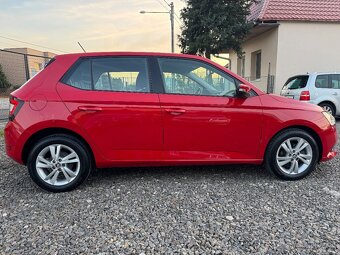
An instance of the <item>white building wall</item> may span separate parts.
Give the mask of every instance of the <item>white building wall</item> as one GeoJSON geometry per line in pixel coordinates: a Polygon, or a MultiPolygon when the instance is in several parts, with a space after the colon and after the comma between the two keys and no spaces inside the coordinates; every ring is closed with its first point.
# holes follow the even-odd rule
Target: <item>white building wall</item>
{"type": "Polygon", "coordinates": [[[278,44],[275,93],[280,93],[282,87],[288,78],[292,76],[309,72],[331,72],[340,71],[340,23],[294,22],[280,22],[278,37],[278,44]]]}
{"type": "MultiPolygon", "coordinates": [[[[269,62],[271,65],[271,73],[272,75],[276,73],[277,52],[278,32],[278,28],[274,28],[258,36],[247,41],[243,45],[243,50],[245,53],[245,77],[251,80],[249,81],[262,90],[265,91],[267,90],[267,78],[268,74],[269,62]],[[257,80],[253,80],[251,76],[251,53],[261,50],[262,59],[261,68],[261,79],[257,80]]],[[[234,52],[230,53],[230,57],[232,61],[232,66],[231,70],[235,73],[237,73],[237,56],[234,52]]]]}

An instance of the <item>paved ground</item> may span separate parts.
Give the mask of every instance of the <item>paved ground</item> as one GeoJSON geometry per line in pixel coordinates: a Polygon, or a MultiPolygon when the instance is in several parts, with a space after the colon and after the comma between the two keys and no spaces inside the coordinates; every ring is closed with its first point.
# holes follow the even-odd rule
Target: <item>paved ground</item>
{"type": "Polygon", "coordinates": [[[158,168],[101,170],[93,174],[90,179],[76,191],[63,194],[51,194],[40,190],[31,182],[25,167],[15,164],[4,155],[3,141],[0,137],[0,254],[139,254],[162,253],[203,254],[340,254],[340,162],[338,158],[333,161],[321,164],[311,176],[298,182],[285,182],[277,180],[266,173],[262,167],[247,166],[158,168]]]}
{"type": "Polygon", "coordinates": [[[9,107],[9,103],[8,98],[4,98],[0,97],[0,129],[1,127],[1,120],[2,120],[8,117],[9,107]]]}

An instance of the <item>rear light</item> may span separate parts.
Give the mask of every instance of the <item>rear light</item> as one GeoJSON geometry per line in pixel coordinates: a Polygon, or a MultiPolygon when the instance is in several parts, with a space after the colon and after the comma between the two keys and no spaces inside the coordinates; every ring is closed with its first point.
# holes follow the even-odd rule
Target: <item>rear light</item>
{"type": "Polygon", "coordinates": [[[300,101],[310,101],[310,92],[308,91],[302,91],[300,95],[300,101]]]}
{"type": "Polygon", "coordinates": [[[23,103],[24,102],[19,99],[12,96],[10,96],[9,101],[10,105],[9,114],[9,120],[12,121],[13,121],[15,117],[19,111],[23,104],[23,103]]]}

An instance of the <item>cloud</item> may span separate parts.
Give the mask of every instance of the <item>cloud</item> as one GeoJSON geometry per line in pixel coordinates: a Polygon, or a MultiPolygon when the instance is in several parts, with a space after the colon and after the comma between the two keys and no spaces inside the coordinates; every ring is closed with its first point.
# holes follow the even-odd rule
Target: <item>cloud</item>
{"type": "MultiPolygon", "coordinates": [[[[165,11],[163,7],[155,0],[100,0],[96,1],[82,0],[60,0],[56,1],[46,0],[29,0],[23,1],[11,0],[0,0],[0,22],[2,26],[0,35],[8,36],[12,34],[15,38],[32,42],[39,44],[44,44],[48,47],[64,49],[71,52],[80,51],[76,43],[79,40],[91,50],[96,51],[119,50],[131,50],[135,51],[147,49],[157,51],[169,51],[170,37],[170,26],[169,17],[165,14],[150,14],[140,15],[139,10],[158,11],[165,11]]],[[[175,0],[177,10],[185,5],[181,0],[175,0]]],[[[179,33],[178,23],[177,25],[177,33],[179,33]]]]}

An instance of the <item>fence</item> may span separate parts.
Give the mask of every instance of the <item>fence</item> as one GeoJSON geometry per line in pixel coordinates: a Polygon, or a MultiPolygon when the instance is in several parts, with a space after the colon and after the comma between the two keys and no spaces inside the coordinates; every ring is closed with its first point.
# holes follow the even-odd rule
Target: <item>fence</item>
{"type": "Polygon", "coordinates": [[[4,50],[0,49],[0,63],[1,67],[0,74],[0,121],[6,119],[8,114],[9,109],[8,98],[9,93],[19,87],[36,74],[43,69],[45,65],[53,56],[49,53],[41,52],[37,51],[36,50],[37,54],[28,54],[26,49],[16,49],[15,50],[7,49],[4,50]],[[7,81],[3,80],[3,76],[5,76],[7,81]]]}
{"type": "Polygon", "coordinates": [[[261,76],[260,78],[256,79],[253,77],[244,77],[244,79],[245,79],[252,83],[256,86],[263,91],[267,93],[274,93],[275,85],[275,77],[274,75],[271,75],[267,76],[261,76]]]}

